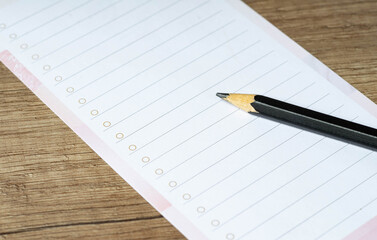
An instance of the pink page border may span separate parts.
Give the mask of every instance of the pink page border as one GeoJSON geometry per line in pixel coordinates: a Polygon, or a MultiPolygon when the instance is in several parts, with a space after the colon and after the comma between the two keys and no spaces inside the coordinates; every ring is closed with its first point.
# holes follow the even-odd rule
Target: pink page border
{"type": "Polygon", "coordinates": [[[344,240],[376,240],[377,234],[377,216],[376,216],[368,222],[363,225],[355,231],[346,237],[344,240]]]}
{"type": "Polygon", "coordinates": [[[0,52],[0,61],[16,76],[38,97],[59,117],[85,142],[104,160],[145,199],[169,221],[188,238],[193,239],[207,239],[196,227],[155,189],[119,156],[97,135],[88,127],[38,80],[35,76],[16,59],[8,50],[0,52]]]}

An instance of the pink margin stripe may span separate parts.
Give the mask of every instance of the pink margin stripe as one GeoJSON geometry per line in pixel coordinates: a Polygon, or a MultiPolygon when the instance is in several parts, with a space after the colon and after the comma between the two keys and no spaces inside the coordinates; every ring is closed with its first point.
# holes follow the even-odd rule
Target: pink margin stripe
{"type": "Polygon", "coordinates": [[[38,97],[59,117],[85,142],[104,160],[145,199],[188,238],[193,239],[208,239],[194,225],[175,208],[155,189],[146,181],[118,155],[97,135],[77,117],[56,97],[26,68],[8,51],[6,50],[0,53],[0,61],[16,76],[38,97]]]}
{"type": "Polygon", "coordinates": [[[4,51],[0,53],[0,61],[4,63],[8,69],[12,71],[12,73],[24,83],[30,90],[34,92],[35,91],[42,85],[40,81],[39,81],[27,70],[25,68],[9,51],[4,51]]]}
{"type": "Polygon", "coordinates": [[[375,217],[363,225],[344,239],[345,240],[376,240],[377,238],[377,216],[375,217]]]}

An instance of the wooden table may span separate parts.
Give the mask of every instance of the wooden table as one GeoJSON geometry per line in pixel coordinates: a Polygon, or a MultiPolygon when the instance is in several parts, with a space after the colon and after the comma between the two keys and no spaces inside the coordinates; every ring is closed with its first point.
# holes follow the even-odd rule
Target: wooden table
{"type": "MultiPolygon", "coordinates": [[[[102,160],[46,106],[1,64],[0,69],[0,239],[48,239],[67,238],[104,239],[179,239],[185,238],[125,182],[102,160]]],[[[373,101],[377,103],[377,0],[248,0],[248,4],[306,49],[322,61],[373,101]]]]}

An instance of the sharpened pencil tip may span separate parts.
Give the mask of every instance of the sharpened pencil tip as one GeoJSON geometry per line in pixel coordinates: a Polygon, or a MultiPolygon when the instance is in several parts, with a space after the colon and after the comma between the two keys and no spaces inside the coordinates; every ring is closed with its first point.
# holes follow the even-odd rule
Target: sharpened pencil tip
{"type": "Polygon", "coordinates": [[[217,96],[223,99],[227,98],[229,95],[228,93],[216,93],[216,97],[217,96]]]}

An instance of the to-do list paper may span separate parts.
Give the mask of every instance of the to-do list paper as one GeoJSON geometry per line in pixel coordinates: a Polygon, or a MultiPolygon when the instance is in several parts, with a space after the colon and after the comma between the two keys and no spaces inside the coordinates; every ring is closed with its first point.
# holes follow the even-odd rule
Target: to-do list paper
{"type": "Polygon", "coordinates": [[[357,239],[357,229],[363,226],[364,233],[376,226],[377,204],[377,153],[369,150],[279,123],[247,114],[216,97],[215,92],[231,92],[261,94],[377,128],[377,107],[330,70],[238,0],[40,0],[36,1],[18,0],[0,7],[0,42],[2,46],[1,60],[113,168],[189,239],[343,239],[357,239]]]}

